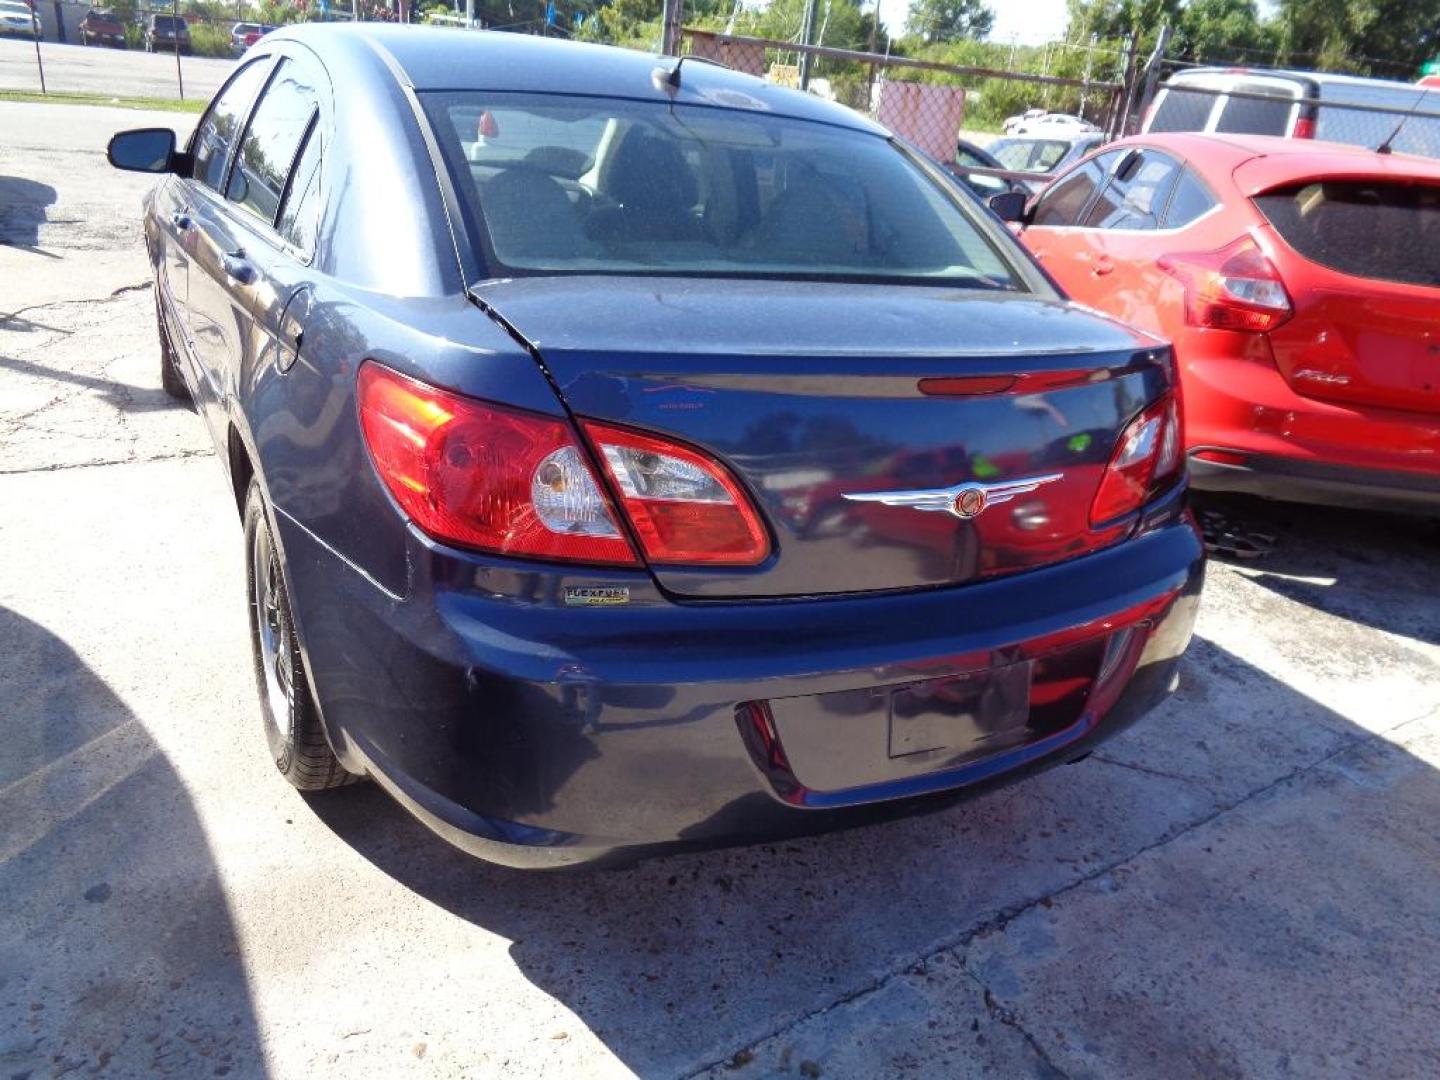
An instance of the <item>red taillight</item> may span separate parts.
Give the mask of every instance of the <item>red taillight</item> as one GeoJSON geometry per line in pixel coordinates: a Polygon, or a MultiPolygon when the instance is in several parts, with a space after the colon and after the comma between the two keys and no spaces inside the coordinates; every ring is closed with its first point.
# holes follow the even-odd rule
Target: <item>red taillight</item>
{"type": "Polygon", "coordinates": [[[1259,332],[1274,330],[1292,316],[1293,308],[1278,271],[1250,237],[1246,236],[1217,251],[1166,255],[1156,261],[1159,268],[1185,285],[1187,324],[1207,328],[1259,332]]]}
{"type": "Polygon", "coordinates": [[[770,549],[768,533],[742,487],[724,466],[697,450],[657,437],[584,419],[583,428],[596,447],[649,563],[753,566],[767,559],[770,549]]]}
{"type": "Polygon", "coordinates": [[[361,366],[358,381],[359,414],[366,443],[385,486],[421,530],[442,541],[503,554],[596,563],[635,565],[638,561],[628,540],[624,537],[569,425],[562,420],[480,402],[422,384],[372,361],[361,366]]]}
{"type": "Polygon", "coordinates": [[[1183,441],[1179,411],[1175,397],[1168,394],[1142,412],[1126,427],[1118,442],[1091,507],[1090,518],[1092,526],[1098,527],[1139,509],[1162,484],[1180,470],[1183,441]]]}
{"type": "Polygon", "coordinates": [[[1296,139],[1315,139],[1316,129],[1315,119],[1308,117],[1302,117],[1296,120],[1292,135],[1296,139]]]}

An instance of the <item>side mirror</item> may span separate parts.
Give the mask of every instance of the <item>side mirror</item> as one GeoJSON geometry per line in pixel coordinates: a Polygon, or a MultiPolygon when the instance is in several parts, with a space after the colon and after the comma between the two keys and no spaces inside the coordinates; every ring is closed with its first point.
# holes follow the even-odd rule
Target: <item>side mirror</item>
{"type": "Polygon", "coordinates": [[[987,205],[1003,222],[1010,223],[1025,224],[1028,197],[1024,192],[1008,191],[988,197],[987,205]]]}
{"type": "Polygon", "coordinates": [[[111,138],[107,147],[107,159],[112,166],[123,170],[150,173],[162,173],[174,171],[176,138],[174,131],[167,128],[147,128],[119,132],[111,138]]]}

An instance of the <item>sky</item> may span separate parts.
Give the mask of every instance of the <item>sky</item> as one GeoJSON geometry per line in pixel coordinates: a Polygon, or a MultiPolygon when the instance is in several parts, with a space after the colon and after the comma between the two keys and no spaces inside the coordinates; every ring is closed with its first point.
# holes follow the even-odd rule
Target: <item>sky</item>
{"type": "MultiPolygon", "coordinates": [[[[995,25],[989,39],[994,42],[1007,43],[1014,38],[1021,44],[1040,44],[1063,39],[1067,21],[1065,0],[990,0],[990,5],[996,16],[995,25]]],[[[911,0],[880,0],[881,19],[893,35],[901,34],[911,0]]]]}

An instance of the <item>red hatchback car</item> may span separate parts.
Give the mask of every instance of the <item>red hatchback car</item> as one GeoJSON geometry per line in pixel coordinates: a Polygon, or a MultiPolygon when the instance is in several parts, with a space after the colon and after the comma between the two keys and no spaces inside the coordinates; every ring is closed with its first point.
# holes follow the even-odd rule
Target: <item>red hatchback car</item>
{"type": "Polygon", "coordinates": [[[1054,182],[1028,209],[1022,240],[1073,298],[1173,342],[1181,366],[1186,436],[1193,486],[1301,501],[1440,514],[1440,161],[1351,147],[1256,136],[1165,134],[1123,139],[1088,157],[1054,182]]]}

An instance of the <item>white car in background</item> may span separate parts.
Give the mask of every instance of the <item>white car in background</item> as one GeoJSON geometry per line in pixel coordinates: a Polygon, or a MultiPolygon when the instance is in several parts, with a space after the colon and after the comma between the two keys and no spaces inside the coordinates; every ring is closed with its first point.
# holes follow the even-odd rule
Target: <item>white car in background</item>
{"type": "Polygon", "coordinates": [[[1030,114],[1038,110],[1032,110],[1018,118],[1011,118],[1019,121],[1013,127],[1006,120],[1006,135],[1028,135],[1061,138],[1071,138],[1081,135],[1099,132],[1099,127],[1080,117],[1069,114],[1057,113],[1041,113],[1037,117],[1030,114]]]}
{"type": "Polygon", "coordinates": [[[0,0],[0,36],[21,36],[29,39],[41,33],[40,20],[28,3],[23,0],[0,0]]]}
{"type": "Polygon", "coordinates": [[[1003,130],[1006,135],[1014,134],[1021,125],[1036,120],[1046,115],[1046,110],[1038,108],[1033,108],[1007,118],[1003,121],[1003,130]]]}

